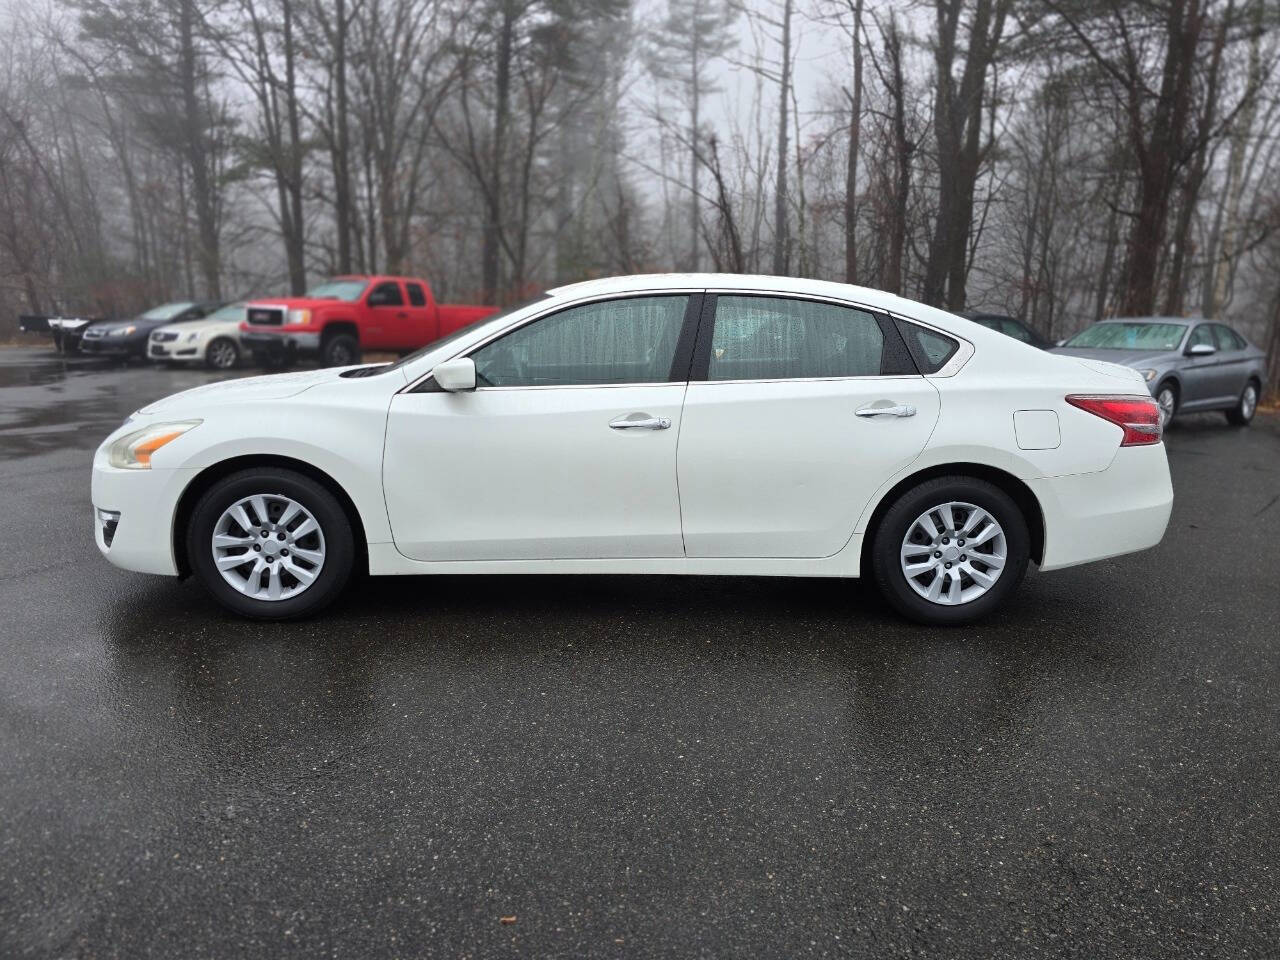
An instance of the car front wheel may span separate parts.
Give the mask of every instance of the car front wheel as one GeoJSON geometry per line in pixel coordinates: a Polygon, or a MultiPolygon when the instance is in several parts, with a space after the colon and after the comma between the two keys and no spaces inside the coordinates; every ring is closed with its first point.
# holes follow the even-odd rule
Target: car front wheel
{"type": "Polygon", "coordinates": [[[198,501],[188,526],[186,544],[190,566],[218,601],[237,614],[258,619],[281,620],[312,615],[334,600],[351,575],[355,551],[351,524],[335,496],[310,477],[287,469],[259,468],[238,472],[215,483],[198,501]]]}
{"type": "Polygon", "coordinates": [[[239,362],[239,349],[234,341],[225,337],[219,337],[210,342],[206,350],[206,364],[213,369],[233,369],[239,362]]]}
{"type": "Polygon", "coordinates": [[[1029,557],[1029,533],[1021,510],[1005,492],[984,480],[955,476],[928,480],[901,495],[885,514],[875,534],[871,556],[876,583],[888,602],[903,615],[919,622],[934,625],[964,624],[985,615],[1001,604],[1024,577],[1029,557]]]}

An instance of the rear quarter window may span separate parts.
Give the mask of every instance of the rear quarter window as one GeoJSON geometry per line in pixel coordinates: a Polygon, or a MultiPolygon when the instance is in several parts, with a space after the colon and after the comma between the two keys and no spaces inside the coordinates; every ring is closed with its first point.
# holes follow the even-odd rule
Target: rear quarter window
{"type": "Polygon", "coordinates": [[[940,333],[898,318],[897,326],[920,373],[925,374],[937,373],[959,349],[959,341],[940,333]]]}

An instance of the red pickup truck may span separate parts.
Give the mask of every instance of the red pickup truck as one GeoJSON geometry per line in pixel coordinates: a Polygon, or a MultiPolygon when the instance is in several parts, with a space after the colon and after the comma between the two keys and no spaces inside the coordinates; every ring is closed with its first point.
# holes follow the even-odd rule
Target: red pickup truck
{"type": "Polygon", "coordinates": [[[317,354],[323,366],[342,366],[360,363],[362,350],[409,352],[496,312],[495,306],[437,304],[428,283],[420,279],[394,276],[339,276],[320,284],[301,297],[249,302],[240,329],[241,341],[259,363],[278,367],[300,354],[317,354]]]}

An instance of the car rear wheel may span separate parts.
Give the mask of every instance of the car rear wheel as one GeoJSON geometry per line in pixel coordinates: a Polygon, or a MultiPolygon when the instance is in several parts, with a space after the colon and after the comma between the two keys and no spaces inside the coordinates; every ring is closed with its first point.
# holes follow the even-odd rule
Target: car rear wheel
{"type": "Polygon", "coordinates": [[[187,529],[187,555],[193,570],[220,603],[242,616],[270,620],[290,619],[314,614],[333,601],[351,576],[355,551],[353,532],[345,512],[333,494],[311,478],[287,469],[266,468],[241,471],[217,482],[198,502],[187,529]]]}
{"type": "Polygon", "coordinates": [[[1260,391],[1256,381],[1250,380],[1246,384],[1235,407],[1224,412],[1228,422],[1236,426],[1248,426],[1253,418],[1256,411],[1260,391]]]}
{"type": "Polygon", "coordinates": [[[239,363],[239,349],[234,341],[226,337],[220,337],[213,340],[206,349],[206,362],[209,367],[216,369],[232,369],[239,363]]]}
{"type": "Polygon", "coordinates": [[[1176,413],[1178,404],[1178,392],[1176,386],[1171,382],[1165,382],[1160,385],[1156,393],[1155,399],[1159,408],[1162,428],[1167,427],[1176,413]]]}
{"type": "Polygon", "coordinates": [[[904,493],[886,512],[875,534],[871,556],[876,583],[888,602],[903,615],[919,622],[934,625],[963,624],[986,615],[1002,603],[1024,577],[1029,555],[1029,533],[1022,512],[1009,496],[993,484],[974,478],[956,476],[931,479],[904,493]]]}
{"type": "Polygon", "coordinates": [[[340,333],[329,336],[325,339],[321,348],[321,365],[327,367],[359,365],[361,358],[360,344],[356,337],[350,334],[340,333]]]}

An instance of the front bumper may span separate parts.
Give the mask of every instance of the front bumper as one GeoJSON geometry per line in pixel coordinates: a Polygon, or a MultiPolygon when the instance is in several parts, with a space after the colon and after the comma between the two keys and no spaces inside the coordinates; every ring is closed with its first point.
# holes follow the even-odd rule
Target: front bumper
{"type": "Polygon", "coordinates": [[[79,350],[82,354],[99,356],[118,357],[145,356],[147,341],[146,337],[109,337],[91,339],[81,338],[79,345],[79,350]]]}
{"type": "Polygon", "coordinates": [[[104,445],[95,456],[91,484],[95,540],[100,551],[113,565],[130,571],[175,576],[178,572],[173,540],[173,523],[179,498],[197,471],[193,469],[122,470],[108,466],[104,445]],[[116,515],[112,530],[103,515],[116,515]]]}
{"type": "Polygon", "coordinates": [[[1042,507],[1045,531],[1045,547],[1041,570],[1058,569],[1147,549],[1158,544],[1166,531],[1172,507],[1173,493],[1165,446],[1161,444],[1120,448],[1108,469],[1097,472],[1038,479],[1027,481],[1042,507]]]}
{"type": "Polygon", "coordinates": [[[200,344],[184,344],[179,341],[158,342],[152,341],[148,344],[147,355],[150,359],[163,360],[195,360],[200,358],[200,344]]]}
{"type": "Polygon", "coordinates": [[[244,324],[240,330],[240,339],[245,348],[256,354],[277,357],[319,352],[321,334],[318,330],[279,328],[258,328],[244,324]]]}

